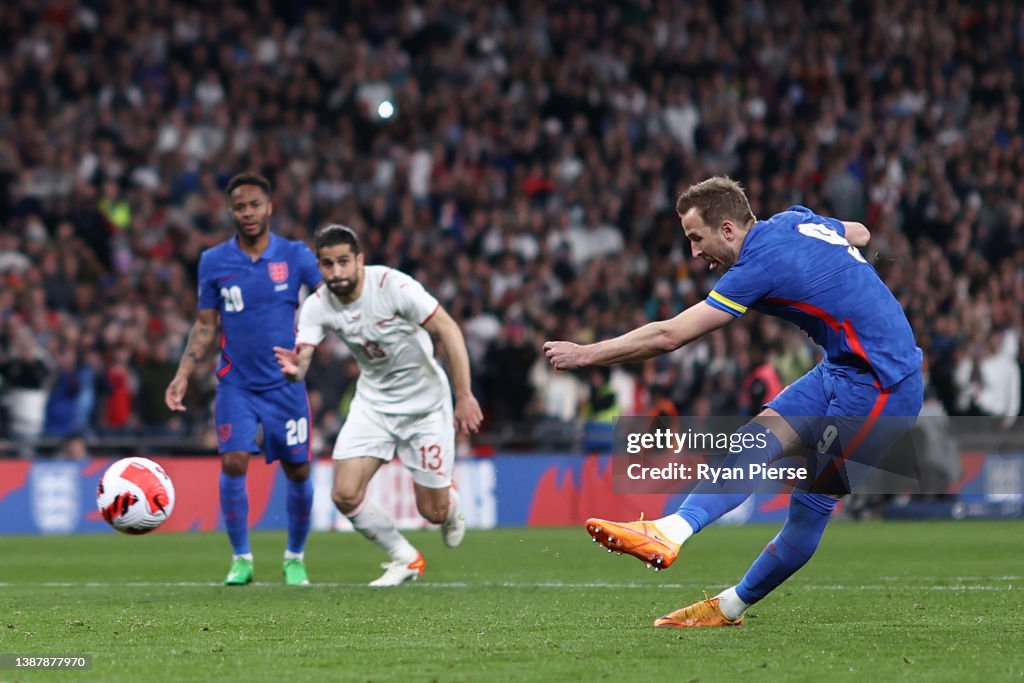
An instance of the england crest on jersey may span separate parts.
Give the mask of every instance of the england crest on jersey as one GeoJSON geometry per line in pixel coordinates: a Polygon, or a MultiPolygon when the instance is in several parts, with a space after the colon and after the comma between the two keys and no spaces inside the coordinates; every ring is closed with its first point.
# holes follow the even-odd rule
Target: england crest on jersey
{"type": "Polygon", "coordinates": [[[287,262],[268,262],[268,272],[271,279],[274,283],[285,283],[288,279],[289,271],[287,262]]]}

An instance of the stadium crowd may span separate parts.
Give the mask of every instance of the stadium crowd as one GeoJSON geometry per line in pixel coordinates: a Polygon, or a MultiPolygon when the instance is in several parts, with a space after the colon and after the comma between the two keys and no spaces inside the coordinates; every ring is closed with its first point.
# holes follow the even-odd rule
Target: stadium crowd
{"type": "MultiPolygon", "coordinates": [[[[755,213],[763,217],[795,204],[868,225],[874,237],[864,251],[904,306],[925,352],[930,390],[951,414],[1019,415],[1024,289],[1024,8],[1009,0],[980,4],[946,0],[822,3],[783,0],[477,3],[464,0],[341,3],[19,0],[0,4],[0,157],[0,362],[6,438],[16,441],[76,435],[197,435],[209,431],[214,359],[194,377],[184,416],[170,414],[162,401],[196,309],[195,273],[199,252],[233,234],[222,186],[238,170],[258,170],[274,182],[274,231],[305,241],[326,222],[344,222],[362,234],[369,262],[395,266],[422,280],[464,328],[489,430],[500,432],[526,420],[554,426],[624,413],[730,414],[749,411],[815,363],[817,350],[798,330],[756,314],[666,357],[606,373],[554,374],[539,355],[543,339],[600,339],[677,312],[707,295],[716,276],[691,256],[673,207],[677,192],[711,174],[728,174],[745,184],[755,213]]],[[[318,437],[330,444],[345,414],[358,368],[339,342],[327,342],[308,378],[318,437]]]]}

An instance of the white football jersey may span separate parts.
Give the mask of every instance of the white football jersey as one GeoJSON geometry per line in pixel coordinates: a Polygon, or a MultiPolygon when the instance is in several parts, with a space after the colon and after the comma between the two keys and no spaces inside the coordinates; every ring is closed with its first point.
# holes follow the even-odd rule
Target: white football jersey
{"type": "Polygon", "coordinates": [[[317,346],[324,339],[327,329],[334,330],[353,353],[361,369],[354,399],[381,413],[410,415],[426,413],[441,409],[451,395],[447,376],[434,357],[434,348],[429,333],[422,327],[439,308],[439,303],[418,281],[403,272],[385,266],[365,265],[362,290],[357,300],[349,304],[342,303],[324,284],[305,300],[300,311],[296,344],[317,346]]]}

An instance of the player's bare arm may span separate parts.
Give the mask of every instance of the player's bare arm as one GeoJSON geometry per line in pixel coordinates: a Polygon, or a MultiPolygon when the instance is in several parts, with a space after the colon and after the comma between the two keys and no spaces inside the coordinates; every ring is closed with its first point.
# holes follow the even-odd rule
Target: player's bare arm
{"type": "Polygon", "coordinates": [[[482,421],[482,412],[477,401],[471,390],[471,376],[468,356],[463,335],[459,327],[446,311],[440,307],[424,326],[430,334],[438,338],[446,352],[455,394],[455,413],[456,427],[464,433],[476,433],[482,421]]]}
{"type": "Polygon", "coordinates": [[[216,336],[220,322],[219,311],[215,309],[201,309],[198,314],[197,319],[190,331],[185,350],[182,356],[175,376],[165,392],[165,403],[172,411],[185,411],[183,399],[187,389],[189,378],[197,365],[205,356],[216,336]]]}
{"type": "Polygon", "coordinates": [[[702,301],[692,306],[670,320],[652,322],[613,339],[586,345],[580,345],[565,341],[550,341],[545,343],[543,348],[546,356],[553,367],[558,370],[568,370],[595,365],[611,365],[645,360],[672,351],[696,339],[729,323],[735,317],[702,301]]]}
{"type": "Polygon", "coordinates": [[[858,222],[842,221],[845,231],[846,238],[850,245],[860,248],[867,245],[871,237],[870,232],[864,224],[858,222]]]}
{"type": "Polygon", "coordinates": [[[295,350],[286,349],[281,347],[273,347],[275,356],[284,376],[288,381],[295,382],[303,381],[307,373],[315,350],[313,346],[302,344],[295,350]]]}

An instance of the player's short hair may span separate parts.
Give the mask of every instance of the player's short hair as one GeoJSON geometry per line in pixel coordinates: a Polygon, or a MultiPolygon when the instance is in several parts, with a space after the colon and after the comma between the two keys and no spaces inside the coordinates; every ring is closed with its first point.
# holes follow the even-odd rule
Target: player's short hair
{"type": "Polygon", "coordinates": [[[715,176],[689,187],[677,200],[676,211],[681,217],[694,208],[708,226],[715,229],[726,220],[731,220],[742,228],[752,221],[756,219],[751,209],[743,188],[739,183],[726,176],[715,176]]]}
{"type": "Polygon", "coordinates": [[[262,175],[255,172],[244,172],[235,175],[229,181],[225,190],[226,195],[230,196],[233,191],[241,186],[249,185],[259,187],[269,198],[271,191],[271,185],[268,179],[262,175]]]}
{"type": "Polygon", "coordinates": [[[339,224],[330,224],[317,231],[315,238],[315,249],[318,256],[321,248],[345,244],[349,244],[352,254],[359,254],[361,249],[358,237],[354,231],[350,227],[339,224]]]}

